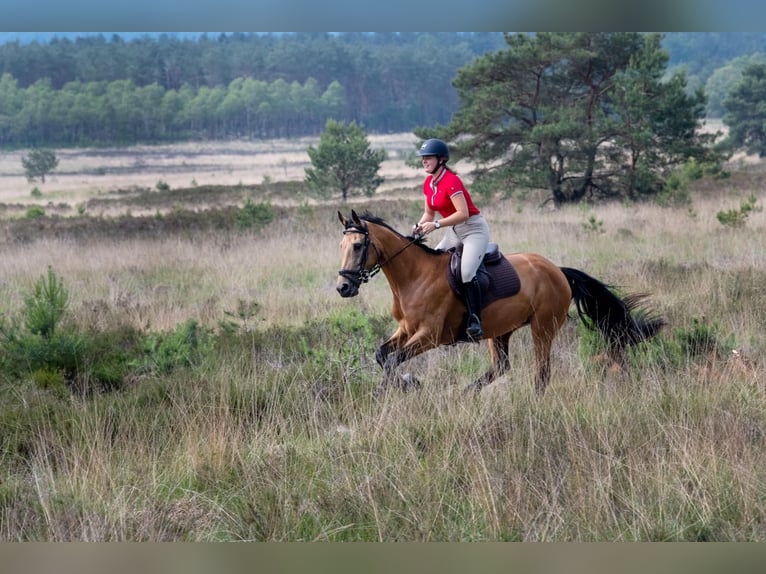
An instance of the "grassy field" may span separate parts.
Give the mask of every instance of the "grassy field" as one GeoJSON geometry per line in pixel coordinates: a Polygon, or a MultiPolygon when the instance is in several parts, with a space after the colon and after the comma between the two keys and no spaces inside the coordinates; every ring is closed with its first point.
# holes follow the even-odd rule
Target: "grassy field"
{"type": "MultiPolygon", "coordinates": [[[[369,210],[405,232],[420,213],[419,174],[389,159],[390,182],[372,200],[310,202],[302,193],[302,143],[272,142],[273,153],[229,154],[226,149],[171,149],[61,155],[60,174],[43,185],[38,199],[7,154],[0,165],[2,361],[11,366],[0,375],[0,540],[7,541],[502,541],[766,541],[766,365],[761,357],[766,349],[766,215],[756,208],[740,226],[722,225],[716,214],[739,207],[753,194],[761,206],[764,165],[750,162],[733,166],[730,179],[693,182],[691,204],[679,207],[615,204],[548,209],[529,201],[505,200],[482,206],[503,251],[537,251],[561,265],[579,268],[628,292],[650,292],[650,304],[669,322],[660,336],[631,357],[629,374],[616,374],[598,360],[597,342],[572,316],[554,345],[552,383],[543,398],[534,396],[531,341],[527,330],[512,337],[512,371],[475,398],[463,397],[462,389],[487,367],[484,345],[463,345],[433,351],[405,365],[425,383],[420,391],[370,397],[380,375],[373,352],[394,328],[390,315],[391,292],[382,274],[363,287],[359,297],[344,301],[335,292],[341,230],[336,211],[369,210]],[[31,332],[30,305],[50,269],[66,288],[69,302],[53,336],[31,332]],[[44,217],[25,216],[33,203],[47,209],[44,217]],[[52,362],[58,356],[78,359],[72,365],[52,362]],[[170,190],[155,190],[157,180],[168,182],[170,190]]],[[[408,149],[398,138],[392,149],[408,149]]]]}

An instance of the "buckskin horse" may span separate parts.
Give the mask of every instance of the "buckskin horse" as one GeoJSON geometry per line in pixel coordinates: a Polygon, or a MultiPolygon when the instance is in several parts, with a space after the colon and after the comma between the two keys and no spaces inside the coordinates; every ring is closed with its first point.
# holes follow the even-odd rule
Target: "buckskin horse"
{"type": "MultiPolygon", "coordinates": [[[[617,296],[610,286],[577,269],[558,266],[537,253],[518,253],[502,256],[495,247],[494,265],[490,264],[487,256],[480,272],[486,284],[491,284],[489,293],[485,293],[481,317],[485,340],[489,340],[491,363],[489,370],[465,388],[477,392],[510,369],[508,344],[512,334],[521,327],[530,325],[536,365],[535,390],[541,396],[549,382],[552,342],[564,323],[573,301],[582,321],[588,326],[599,330],[605,337],[610,356],[619,363],[624,361],[624,350],[630,345],[645,341],[655,335],[664,324],[664,320],[639,305],[646,295],[617,296]]],[[[426,245],[421,237],[403,236],[379,217],[368,214],[359,215],[352,210],[350,220],[337,212],[343,227],[341,267],[335,288],[343,298],[358,295],[360,286],[382,269],[393,294],[392,314],[399,327],[376,351],[376,360],[383,369],[383,379],[374,392],[378,394],[394,383],[404,390],[420,384],[410,376],[397,376],[396,369],[400,364],[430,349],[465,341],[465,305],[457,294],[449,270],[459,269],[459,265],[449,263],[456,253],[436,250],[426,245]]]]}

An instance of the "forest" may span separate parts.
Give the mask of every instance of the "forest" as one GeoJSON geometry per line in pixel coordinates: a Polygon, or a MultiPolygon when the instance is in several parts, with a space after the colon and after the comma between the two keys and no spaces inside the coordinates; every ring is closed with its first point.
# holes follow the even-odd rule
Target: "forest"
{"type": "Polygon", "coordinates": [[[154,38],[144,36],[125,41],[119,35],[54,39],[45,44],[12,42],[0,46],[0,110],[0,146],[121,144],[204,139],[292,137],[319,133],[328,118],[361,122],[370,130],[382,133],[408,131],[420,124],[445,123],[458,104],[451,83],[456,70],[480,54],[503,46],[502,34],[341,34],[266,35],[237,33],[192,39],[164,35],[154,38]]]}
{"type": "MultiPolygon", "coordinates": [[[[460,103],[453,81],[458,70],[479,56],[505,48],[503,33],[353,33],[250,33],[83,35],[63,34],[44,39],[12,33],[0,33],[0,147],[119,145],[211,139],[292,137],[319,134],[328,118],[358,122],[376,134],[410,131],[417,127],[447,124],[460,103]]],[[[689,90],[703,86],[731,61],[766,52],[766,33],[666,33],[662,45],[669,53],[669,72],[686,69],[689,90]]],[[[720,109],[721,92],[731,84],[717,81],[708,97],[720,109]]],[[[737,74],[724,76],[732,83],[737,74]]]]}

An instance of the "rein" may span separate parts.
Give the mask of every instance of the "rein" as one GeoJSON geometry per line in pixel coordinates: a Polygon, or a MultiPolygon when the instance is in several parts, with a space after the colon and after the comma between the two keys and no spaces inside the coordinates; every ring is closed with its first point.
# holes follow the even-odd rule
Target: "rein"
{"type": "Polygon", "coordinates": [[[363,283],[367,282],[381,270],[382,266],[388,263],[410,246],[418,241],[418,237],[410,240],[390,257],[384,261],[380,262],[382,255],[376,246],[372,244],[373,250],[374,248],[379,260],[369,271],[366,268],[369,247],[371,244],[369,232],[367,227],[355,226],[349,226],[343,232],[344,235],[351,232],[364,234],[365,238],[364,249],[359,270],[340,269],[338,273],[350,281],[358,287],[363,283]]]}

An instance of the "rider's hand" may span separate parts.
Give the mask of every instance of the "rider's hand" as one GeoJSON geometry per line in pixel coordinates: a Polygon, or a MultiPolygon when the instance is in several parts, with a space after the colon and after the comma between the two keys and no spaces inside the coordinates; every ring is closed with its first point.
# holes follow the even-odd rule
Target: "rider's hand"
{"type": "Polygon", "coordinates": [[[428,222],[424,222],[418,226],[418,233],[422,235],[426,235],[434,231],[436,228],[435,222],[431,221],[426,221],[428,222]]]}

